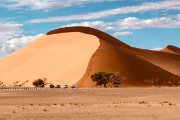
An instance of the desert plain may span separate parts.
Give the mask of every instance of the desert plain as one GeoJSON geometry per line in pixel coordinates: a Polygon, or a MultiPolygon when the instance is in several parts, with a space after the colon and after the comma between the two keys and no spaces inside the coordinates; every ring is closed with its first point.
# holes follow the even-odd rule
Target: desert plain
{"type": "Polygon", "coordinates": [[[180,88],[178,87],[174,88],[170,87],[164,87],[160,88],[156,87],[142,88],[130,87],[132,88],[90,88],[68,89],[50,89],[28,90],[0,90],[0,120],[101,120],[150,120],[180,120],[180,98],[179,94],[180,88]]]}
{"type": "Polygon", "coordinates": [[[0,0],[0,120],[180,120],[180,19],[180,0],[0,0]]]}

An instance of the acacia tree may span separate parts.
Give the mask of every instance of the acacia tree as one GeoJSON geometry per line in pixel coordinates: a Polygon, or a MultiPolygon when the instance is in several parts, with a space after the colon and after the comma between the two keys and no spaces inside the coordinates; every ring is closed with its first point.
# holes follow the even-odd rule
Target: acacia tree
{"type": "Polygon", "coordinates": [[[121,81],[125,79],[126,78],[121,77],[116,74],[111,73],[110,76],[110,82],[112,82],[114,86],[119,85],[123,82],[121,81]]]}
{"type": "Polygon", "coordinates": [[[36,87],[44,87],[46,83],[45,83],[47,79],[46,78],[40,79],[40,78],[36,80],[34,80],[33,85],[36,87]]]}
{"type": "Polygon", "coordinates": [[[98,72],[96,73],[95,73],[92,75],[91,76],[92,81],[96,82],[96,85],[104,85],[105,88],[106,86],[106,84],[110,82],[114,84],[114,85],[118,85],[116,84],[120,85],[121,83],[121,79],[117,74],[105,72],[98,72]]]}

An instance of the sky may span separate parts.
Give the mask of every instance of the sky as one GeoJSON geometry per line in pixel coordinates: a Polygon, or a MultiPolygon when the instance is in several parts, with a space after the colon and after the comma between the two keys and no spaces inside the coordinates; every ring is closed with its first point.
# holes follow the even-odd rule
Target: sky
{"type": "Polygon", "coordinates": [[[157,50],[162,48],[168,45],[172,45],[180,47],[180,0],[0,0],[0,59],[24,46],[34,40],[51,30],[58,28],[69,26],[86,26],[96,28],[105,32],[134,47],[157,50]]]}

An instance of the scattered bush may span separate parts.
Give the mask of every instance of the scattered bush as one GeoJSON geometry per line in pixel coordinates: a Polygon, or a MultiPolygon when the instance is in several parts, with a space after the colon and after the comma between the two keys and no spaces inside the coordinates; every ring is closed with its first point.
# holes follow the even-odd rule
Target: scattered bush
{"type": "Polygon", "coordinates": [[[28,80],[27,80],[22,83],[17,86],[22,86],[28,82],[30,81],[28,80]]]}
{"type": "Polygon", "coordinates": [[[20,80],[13,82],[12,86],[19,86],[16,84],[18,84],[20,80]]]}
{"type": "Polygon", "coordinates": [[[171,80],[169,80],[166,84],[170,87],[179,87],[180,85],[180,79],[177,75],[173,75],[171,80]]]}
{"type": "Polygon", "coordinates": [[[4,84],[1,80],[0,82],[0,86],[4,84]]]}
{"type": "Polygon", "coordinates": [[[144,82],[150,85],[157,86],[159,85],[160,80],[158,79],[148,79],[144,80],[144,82]]]}
{"type": "Polygon", "coordinates": [[[150,85],[157,86],[163,85],[166,86],[172,87],[176,87],[180,86],[180,77],[176,75],[174,75],[171,77],[173,78],[167,81],[165,81],[163,82],[158,79],[147,79],[143,81],[150,85]]]}

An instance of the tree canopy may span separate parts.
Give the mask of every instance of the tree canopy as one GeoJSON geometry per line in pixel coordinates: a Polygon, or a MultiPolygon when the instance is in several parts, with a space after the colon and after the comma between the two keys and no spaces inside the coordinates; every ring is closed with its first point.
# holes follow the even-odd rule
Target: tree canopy
{"type": "Polygon", "coordinates": [[[45,85],[45,83],[47,79],[46,78],[40,79],[40,78],[36,80],[34,80],[33,85],[36,87],[44,87],[45,85]]]}
{"type": "Polygon", "coordinates": [[[120,85],[122,81],[122,77],[121,79],[117,74],[113,73],[105,72],[98,72],[96,73],[95,73],[92,75],[91,76],[92,81],[96,82],[96,85],[104,85],[105,88],[106,86],[106,84],[110,82],[114,84],[115,85],[120,85]]]}

